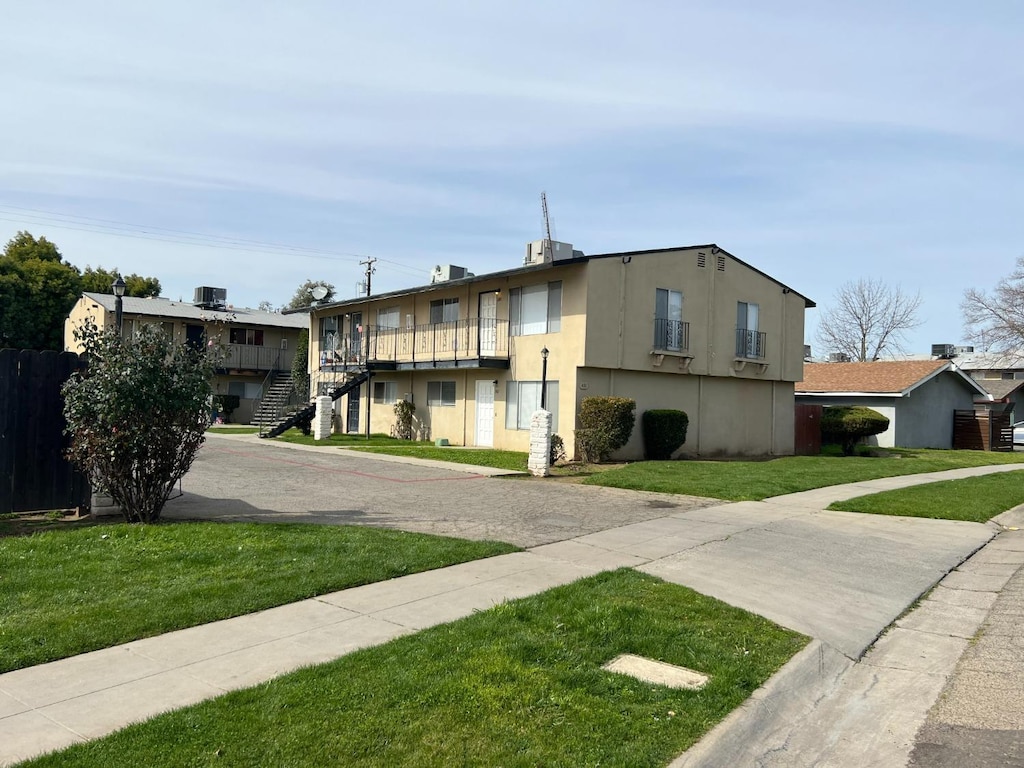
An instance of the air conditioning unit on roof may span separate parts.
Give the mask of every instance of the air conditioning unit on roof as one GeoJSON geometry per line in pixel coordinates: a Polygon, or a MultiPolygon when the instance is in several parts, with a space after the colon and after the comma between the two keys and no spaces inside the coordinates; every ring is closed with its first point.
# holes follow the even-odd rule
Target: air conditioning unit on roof
{"type": "Polygon", "coordinates": [[[848,354],[840,352],[834,352],[829,354],[829,362],[836,363],[846,363],[851,362],[851,358],[848,354]]]}

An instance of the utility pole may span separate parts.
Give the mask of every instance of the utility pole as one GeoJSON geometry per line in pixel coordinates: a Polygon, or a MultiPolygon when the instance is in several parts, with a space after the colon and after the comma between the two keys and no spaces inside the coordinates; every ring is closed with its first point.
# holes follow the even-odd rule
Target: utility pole
{"type": "Polygon", "coordinates": [[[360,265],[366,266],[365,273],[365,294],[368,298],[371,294],[371,279],[376,270],[375,271],[374,263],[378,260],[374,257],[367,257],[367,261],[359,261],[360,265]]]}

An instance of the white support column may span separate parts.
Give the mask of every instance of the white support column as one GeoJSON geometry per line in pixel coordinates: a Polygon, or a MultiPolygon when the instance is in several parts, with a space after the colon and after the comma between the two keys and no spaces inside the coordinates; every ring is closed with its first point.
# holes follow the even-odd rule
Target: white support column
{"type": "Polygon", "coordinates": [[[332,400],[330,396],[325,395],[316,397],[316,412],[314,420],[314,425],[313,435],[315,440],[324,440],[329,438],[331,434],[332,420],[332,400]]]}
{"type": "Polygon", "coordinates": [[[529,457],[528,462],[528,469],[533,475],[544,477],[549,476],[552,418],[552,414],[545,410],[536,410],[531,416],[529,457]]]}

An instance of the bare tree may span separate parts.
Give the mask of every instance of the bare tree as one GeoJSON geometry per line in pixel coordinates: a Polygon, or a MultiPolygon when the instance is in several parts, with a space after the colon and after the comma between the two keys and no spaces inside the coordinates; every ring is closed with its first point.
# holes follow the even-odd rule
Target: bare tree
{"type": "Polygon", "coordinates": [[[987,351],[1020,357],[1024,348],[1024,257],[1018,257],[1013,273],[998,282],[991,294],[972,288],[965,291],[961,306],[964,320],[965,336],[968,340],[976,343],[987,351]]]}
{"type": "Polygon", "coordinates": [[[852,360],[861,362],[877,360],[885,355],[904,351],[905,332],[919,326],[917,315],[921,302],[920,294],[907,294],[898,286],[888,285],[880,279],[873,278],[847,282],[837,290],[832,304],[822,314],[816,334],[818,343],[830,352],[844,353],[852,360]]]}

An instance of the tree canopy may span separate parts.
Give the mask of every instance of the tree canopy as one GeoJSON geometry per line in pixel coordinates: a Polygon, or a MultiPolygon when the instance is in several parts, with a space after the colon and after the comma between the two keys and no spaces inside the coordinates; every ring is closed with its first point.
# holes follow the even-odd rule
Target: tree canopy
{"type": "Polygon", "coordinates": [[[999,280],[991,293],[973,288],[966,290],[961,305],[964,321],[966,339],[991,352],[1017,356],[1024,354],[1024,257],[1019,257],[1011,274],[999,280]]]}
{"type": "Polygon", "coordinates": [[[824,310],[819,321],[817,333],[818,343],[831,353],[843,353],[854,361],[862,362],[876,360],[886,355],[903,351],[904,333],[920,325],[916,315],[921,304],[920,294],[905,294],[899,286],[890,286],[877,277],[848,282],[840,286],[833,299],[833,303],[824,310]]]}
{"type": "Polygon", "coordinates": [[[42,350],[62,350],[64,345],[64,320],[82,291],[81,277],[77,268],[65,261],[56,246],[44,237],[37,239],[27,232],[19,232],[7,244],[0,258],[0,347],[42,350]]]}
{"type": "Polygon", "coordinates": [[[140,298],[156,297],[160,295],[161,285],[157,278],[141,276],[137,274],[121,275],[120,271],[116,266],[111,270],[106,270],[102,266],[92,267],[88,265],[82,274],[82,290],[97,293],[112,294],[112,284],[120,274],[126,283],[125,295],[140,298]]]}
{"type": "Polygon", "coordinates": [[[287,309],[298,309],[311,306],[315,301],[324,302],[328,302],[333,300],[335,296],[335,286],[324,280],[313,280],[307,279],[296,291],[292,298],[287,305],[287,309]],[[313,290],[318,287],[322,287],[327,291],[326,295],[322,298],[318,300],[313,297],[313,290]]]}

